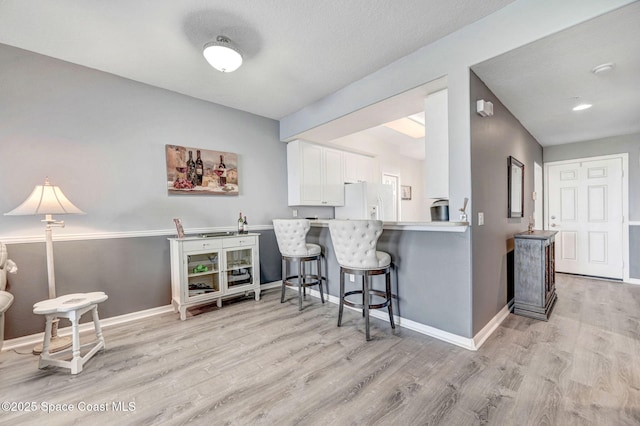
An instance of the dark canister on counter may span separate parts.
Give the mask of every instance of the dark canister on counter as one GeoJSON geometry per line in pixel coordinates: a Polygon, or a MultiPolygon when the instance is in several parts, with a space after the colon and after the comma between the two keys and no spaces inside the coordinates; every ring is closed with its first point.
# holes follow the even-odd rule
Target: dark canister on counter
{"type": "Polygon", "coordinates": [[[430,207],[431,219],[433,221],[449,221],[449,201],[445,199],[440,199],[433,202],[432,206],[430,207]]]}

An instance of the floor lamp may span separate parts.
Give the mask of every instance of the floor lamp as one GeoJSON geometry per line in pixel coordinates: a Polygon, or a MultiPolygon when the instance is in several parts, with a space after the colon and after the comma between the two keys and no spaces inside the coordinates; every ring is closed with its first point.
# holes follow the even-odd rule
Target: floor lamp
{"type": "MultiPolygon", "coordinates": [[[[49,299],[56,298],[52,232],[52,227],[64,227],[64,221],[56,221],[51,216],[55,214],[85,214],[69,201],[58,186],[51,185],[46,177],[44,185],[37,185],[29,197],[20,205],[4,215],[43,215],[46,217],[41,221],[45,223],[45,238],[48,280],[49,299]]],[[[55,319],[52,324],[51,343],[49,347],[49,352],[56,352],[62,350],[71,346],[71,337],[61,337],[57,335],[58,323],[59,319],[55,319]]],[[[42,343],[34,348],[34,354],[39,354],[42,350],[42,343]]]]}

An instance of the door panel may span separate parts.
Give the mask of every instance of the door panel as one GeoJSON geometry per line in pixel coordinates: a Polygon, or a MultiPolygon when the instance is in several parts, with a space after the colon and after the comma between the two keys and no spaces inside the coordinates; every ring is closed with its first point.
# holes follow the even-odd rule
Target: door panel
{"type": "Polygon", "coordinates": [[[547,219],[548,229],[558,231],[556,263],[556,271],[621,279],[623,274],[622,257],[622,158],[612,158],[611,159],[586,161],[547,166],[548,200],[547,219]]]}

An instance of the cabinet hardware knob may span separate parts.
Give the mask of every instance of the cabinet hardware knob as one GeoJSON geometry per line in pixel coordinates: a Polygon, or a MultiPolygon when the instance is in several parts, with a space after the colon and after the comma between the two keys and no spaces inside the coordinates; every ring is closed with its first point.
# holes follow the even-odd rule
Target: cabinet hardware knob
{"type": "Polygon", "coordinates": [[[551,227],[556,227],[556,225],[557,224],[553,223],[552,222],[551,227]]]}

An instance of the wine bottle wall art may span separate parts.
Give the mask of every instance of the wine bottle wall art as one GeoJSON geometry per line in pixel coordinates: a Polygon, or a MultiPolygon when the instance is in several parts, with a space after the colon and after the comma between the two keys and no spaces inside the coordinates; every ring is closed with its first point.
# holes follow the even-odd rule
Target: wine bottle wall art
{"type": "Polygon", "coordinates": [[[165,145],[168,194],[182,194],[239,195],[238,177],[238,155],[234,153],[210,150],[199,148],[174,145],[165,145]]]}

